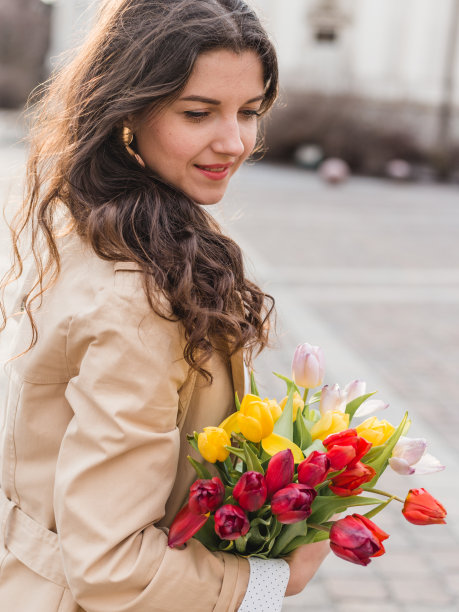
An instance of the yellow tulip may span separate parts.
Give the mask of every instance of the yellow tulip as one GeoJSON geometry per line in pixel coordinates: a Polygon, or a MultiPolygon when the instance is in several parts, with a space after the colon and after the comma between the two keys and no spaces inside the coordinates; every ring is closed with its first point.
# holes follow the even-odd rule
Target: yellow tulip
{"type": "Polygon", "coordinates": [[[274,423],[278,420],[282,413],[282,409],[281,407],[275,399],[271,399],[265,398],[263,401],[267,404],[270,410],[274,423]]]}
{"type": "Polygon", "coordinates": [[[359,435],[375,446],[383,444],[391,437],[395,430],[394,426],[385,420],[379,421],[377,417],[370,417],[355,428],[359,435]]]}
{"type": "Polygon", "coordinates": [[[349,414],[344,413],[339,410],[332,410],[327,412],[315,423],[311,429],[311,435],[313,440],[317,439],[324,440],[328,436],[348,429],[349,425],[349,414]]]}
{"type": "Polygon", "coordinates": [[[242,400],[240,409],[237,414],[238,422],[241,432],[247,440],[258,443],[262,439],[268,436],[272,433],[274,425],[274,420],[268,404],[259,397],[248,393],[242,400]]]}
{"type": "MultiPolygon", "coordinates": [[[[298,409],[302,411],[304,407],[304,403],[302,398],[300,394],[296,391],[295,392],[293,398],[293,422],[295,422],[297,417],[298,411],[298,409]]],[[[289,396],[285,396],[280,403],[280,407],[281,407],[283,411],[285,407],[289,396]]]]}
{"type": "Polygon", "coordinates": [[[231,444],[230,437],[224,429],[219,427],[210,426],[204,428],[203,432],[198,435],[198,449],[204,459],[211,463],[215,463],[217,461],[224,461],[229,456],[229,452],[225,447],[226,445],[230,446],[231,444]]]}
{"type": "Polygon", "coordinates": [[[238,412],[234,412],[227,417],[222,423],[220,423],[219,427],[225,430],[230,437],[232,432],[240,433],[240,430],[238,422],[238,417],[237,419],[238,412]]]}
{"type": "Polygon", "coordinates": [[[273,433],[262,440],[262,447],[268,454],[272,456],[279,452],[288,448],[292,451],[295,463],[300,463],[304,458],[304,454],[300,448],[293,442],[283,436],[273,433]]]}

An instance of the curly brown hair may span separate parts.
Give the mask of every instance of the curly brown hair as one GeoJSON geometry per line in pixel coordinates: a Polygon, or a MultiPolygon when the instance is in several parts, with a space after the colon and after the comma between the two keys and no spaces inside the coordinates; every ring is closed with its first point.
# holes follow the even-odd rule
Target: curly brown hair
{"type": "MultiPolygon", "coordinates": [[[[106,260],[136,262],[143,270],[144,287],[151,308],[165,318],[158,295],[164,294],[170,305],[173,318],[183,325],[186,341],[184,356],[190,366],[210,378],[203,366],[215,348],[229,355],[245,346],[251,358],[254,349],[261,351],[268,342],[268,323],[275,301],[245,276],[242,254],[238,245],[223,233],[211,215],[188,197],[136,162],[122,142],[122,129],[127,116],[139,116],[147,110],[157,111],[179,97],[190,76],[197,58],[201,53],[215,49],[227,49],[238,53],[248,50],[255,51],[262,62],[265,88],[261,112],[265,113],[273,104],[278,92],[278,71],[275,51],[255,12],[243,0],[106,0],[102,5],[96,25],[70,64],[64,67],[36,92],[30,102],[32,122],[25,199],[12,228],[14,264],[5,277],[4,285],[17,279],[23,273],[23,259],[19,245],[21,235],[29,240],[39,278],[27,296],[25,308],[33,329],[30,348],[38,341],[31,305],[58,279],[60,260],[56,239],[64,231],[74,231],[91,245],[97,255],[106,260]]],[[[8,316],[2,302],[3,330],[8,316]]]]}

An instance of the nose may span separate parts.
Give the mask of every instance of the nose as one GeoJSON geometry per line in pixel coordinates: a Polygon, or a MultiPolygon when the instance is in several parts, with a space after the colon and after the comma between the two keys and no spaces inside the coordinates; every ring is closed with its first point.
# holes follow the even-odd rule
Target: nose
{"type": "Polygon", "coordinates": [[[243,140],[241,136],[241,127],[237,119],[228,119],[220,124],[213,140],[212,147],[215,152],[221,154],[232,157],[240,157],[244,152],[245,148],[243,140]]]}

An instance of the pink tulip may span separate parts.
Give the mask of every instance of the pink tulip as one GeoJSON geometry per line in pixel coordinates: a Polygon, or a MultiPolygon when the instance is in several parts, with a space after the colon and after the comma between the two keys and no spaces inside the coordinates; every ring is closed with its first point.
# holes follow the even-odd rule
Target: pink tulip
{"type": "Polygon", "coordinates": [[[343,412],[345,411],[346,403],[346,395],[343,390],[341,390],[337,383],[332,386],[326,385],[322,388],[321,393],[319,408],[322,417],[326,412],[334,410],[339,410],[343,412]]]}
{"type": "Polygon", "coordinates": [[[310,389],[320,386],[324,377],[324,359],[322,351],[320,347],[305,343],[298,346],[293,357],[292,368],[292,377],[295,383],[302,387],[310,389]]]}
{"type": "Polygon", "coordinates": [[[366,392],[366,382],[358,379],[357,379],[348,383],[344,388],[344,392],[346,396],[347,403],[348,403],[357,398],[365,394],[366,392]]]}
{"type": "Polygon", "coordinates": [[[389,460],[389,464],[392,469],[398,473],[403,475],[420,474],[426,474],[444,470],[445,466],[441,464],[439,460],[425,452],[427,447],[427,440],[420,438],[419,439],[404,437],[400,437],[392,452],[392,456],[389,460]]]}

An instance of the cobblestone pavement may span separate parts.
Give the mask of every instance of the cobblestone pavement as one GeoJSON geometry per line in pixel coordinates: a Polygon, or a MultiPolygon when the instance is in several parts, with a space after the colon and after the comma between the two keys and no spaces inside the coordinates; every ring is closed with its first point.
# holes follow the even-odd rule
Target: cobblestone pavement
{"type": "MultiPolygon", "coordinates": [[[[302,594],[285,599],[284,611],[389,612],[451,612],[459,609],[459,492],[458,488],[459,450],[455,440],[459,429],[459,389],[457,372],[459,363],[459,250],[457,243],[459,220],[459,194],[457,188],[427,185],[402,185],[353,177],[344,187],[327,187],[314,175],[288,168],[260,165],[241,170],[216,214],[245,250],[250,269],[264,288],[276,297],[278,310],[278,339],[275,350],[265,352],[257,361],[257,378],[266,394],[281,396],[283,388],[270,371],[289,372],[291,357],[296,344],[305,341],[322,346],[327,359],[326,383],[344,383],[356,377],[367,380],[369,388],[392,404],[384,416],[396,424],[408,409],[414,422],[410,435],[423,435],[430,441],[430,451],[448,466],[442,473],[417,478],[401,477],[387,471],[380,486],[403,497],[409,488],[424,486],[449,509],[447,526],[416,527],[405,522],[395,501],[376,520],[391,535],[386,546],[387,554],[372,561],[366,568],[353,565],[330,555],[302,594]]],[[[3,201],[9,184],[12,201],[20,183],[11,168],[22,169],[24,150],[15,145],[15,121],[0,114],[0,196],[3,201]]],[[[0,266],[6,267],[7,243],[3,229],[0,244],[0,266]]]]}

